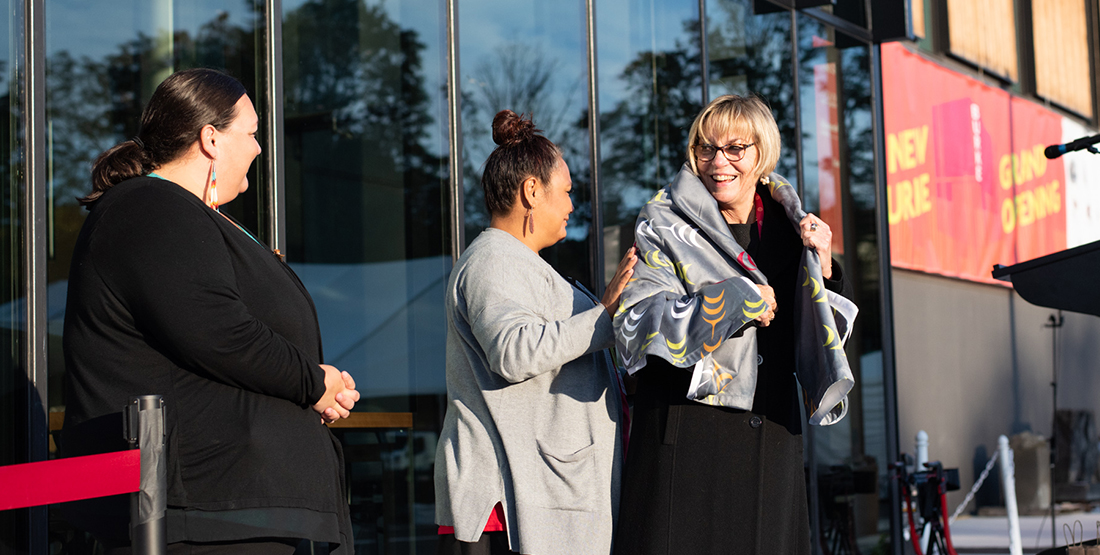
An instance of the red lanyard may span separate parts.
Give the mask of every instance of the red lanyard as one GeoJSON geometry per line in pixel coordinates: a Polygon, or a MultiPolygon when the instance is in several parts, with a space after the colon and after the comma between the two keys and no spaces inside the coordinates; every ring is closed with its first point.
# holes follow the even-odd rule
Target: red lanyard
{"type": "Polygon", "coordinates": [[[755,213],[756,219],[756,224],[758,228],[758,237],[762,237],[762,226],[764,214],[763,202],[759,193],[755,193],[754,198],[755,213]]]}

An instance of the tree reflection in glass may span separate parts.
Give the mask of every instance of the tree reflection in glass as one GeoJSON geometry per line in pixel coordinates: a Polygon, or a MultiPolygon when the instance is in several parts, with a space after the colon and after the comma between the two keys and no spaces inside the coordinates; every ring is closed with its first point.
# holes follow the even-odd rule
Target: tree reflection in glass
{"type": "Polygon", "coordinates": [[[632,242],[633,225],[641,207],[657,190],[670,182],[685,160],[687,135],[694,117],[702,107],[702,69],[697,4],[664,0],[605,0],[598,3],[598,14],[616,13],[620,16],[598,18],[601,159],[600,187],[606,238],[605,274],[613,271],[618,258],[632,242]]]}
{"type": "MultiPolygon", "coordinates": [[[[48,319],[49,410],[64,410],[64,361],[61,344],[66,288],[73,246],[87,213],[75,200],[91,191],[90,168],[97,154],[137,133],[142,107],[158,84],[175,70],[197,67],[219,68],[239,79],[255,99],[256,88],[256,23],[263,4],[258,0],[246,0],[229,3],[219,0],[191,0],[117,1],[51,0],[45,4],[46,188],[46,268],[48,287],[46,292],[48,319]]],[[[254,187],[225,209],[253,229],[258,229],[257,195],[254,187]]],[[[62,523],[51,520],[51,537],[64,538],[61,548],[63,552],[82,552],[90,546],[78,546],[81,536],[61,531],[62,523]]],[[[255,170],[248,176],[253,185],[257,182],[255,170]]]]}
{"type": "Polygon", "coordinates": [[[591,218],[587,78],[584,0],[560,2],[477,0],[459,3],[458,22],[459,26],[461,73],[459,80],[461,99],[465,235],[467,245],[490,223],[480,182],[482,165],[495,146],[491,137],[492,118],[502,109],[531,114],[537,128],[562,149],[572,177],[574,211],[569,220],[566,240],[539,253],[563,274],[576,278],[592,290],[588,240],[591,218]]]}
{"type": "MultiPolygon", "coordinates": [[[[197,0],[185,3],[151,2],[86,3],[69,0],[48,3],[46,14],[46,43],[47,241],[48,306],[51,317],[49,329],[50,406],[63,407],[61,380],[65,367],[59,346],[65,287],[73,246],[87,212],[75,200],[90,191],[90,164],[99,153],[137,133],[141,109],[159,82],[174,70],[200,66],[222,68],[241,80],[251,93],[255,92],[254,25],[259,4],[251,0],[240,2],[234,10],[212,0],[197,0]]],[[[256,198],[254,190],[227,207],[229,212],[243,219],[247,226],[257,228],[256,198]]],[[[255,183],[254,171],[249,180],[255,183]]]]}
{"type": "Polygon", "coordinates": [[[776,170],[798,187],[797,160],[797,112],[790,38],[791,22],[789,12],[754,14],[752,0],[708,0],[707,5],[707,36],[708,44],[709,94],[713,98],[722,94],[758,94],[769,104],[780,130],[783,148],[776,170]]]}
{"type": "Polygon", "coordinates": [[[451,262],[447,233],[448,149],[441,3],[437,0],[289,0],[282,4],[287,240],[287,257],[313,296],[321,326],[326,362],[353,373],[362,397],[356,412],[414,413],[419,429],[345,429],[338,431],[348,464],[348,488],[359,553],[431,552],[435,529],[431,515],[433,450],[445,394],[443,293],[451,262]]]}

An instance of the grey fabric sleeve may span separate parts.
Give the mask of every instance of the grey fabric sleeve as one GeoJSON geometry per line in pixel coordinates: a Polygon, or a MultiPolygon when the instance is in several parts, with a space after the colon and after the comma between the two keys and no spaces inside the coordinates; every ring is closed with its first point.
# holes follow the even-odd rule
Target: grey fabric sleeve
{"type": "Polygon", "coordinates": [[[540,291],[526,280],[517,280],[513,268],[499,266],[486,269],[490,275],[471,274],[466,281],[473,286],[466,289],[466,302],[471,330],[485,354],[490,370],[512,383],[520,382],[557,369],[576,358],[611,346],[613,342],[611,318],[602,304],[562,320],[550,321],[539,315],[540,291]],[[484,287],[486,283],[497,284],[494,288],[484,287]]]}

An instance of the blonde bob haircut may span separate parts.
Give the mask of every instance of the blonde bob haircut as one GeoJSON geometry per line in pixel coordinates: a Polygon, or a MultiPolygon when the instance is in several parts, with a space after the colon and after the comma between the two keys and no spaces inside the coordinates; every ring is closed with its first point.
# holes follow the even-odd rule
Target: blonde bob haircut
{"type": "Polygon", "coordinates": [[[769,107],[758,96],[723,95],[712,100],[695,119],[690,129],[687,155],[693,174],[699,175],[698,166],[693,150],[694,145],[705,143],[704,136],[719,137],[730,135],[739,136],[755,145],[759,154],[753,171],[757,181],[762,177],[773,172],[778,162],[781,148],[781,139],[777,125],[769,107]]]}

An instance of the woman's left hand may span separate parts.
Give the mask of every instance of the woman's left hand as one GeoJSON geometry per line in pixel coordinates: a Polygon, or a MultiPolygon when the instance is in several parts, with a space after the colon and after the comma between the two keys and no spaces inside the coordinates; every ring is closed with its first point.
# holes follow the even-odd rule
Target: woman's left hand
{"type": "Polygon", "coordinates": [[[819,256],[822,268],[822,276],[826,279],[831,279],[832,273],[831,242],[832,238],[831,227],[814,214],[808,214],[799,223],[801,238],[804,245],[815,249],[819,256]]]}
{"type": "Polygon", "coordinates": [[[633,268],[637,261],[637,248],[633,246],[627,250],[619,264],[616,272],[606,289],[601,302],[607,311],[609,315],[613,316],[618,306],[621,294],[626,285],[630,280],[633,274],[633,268]]]}

